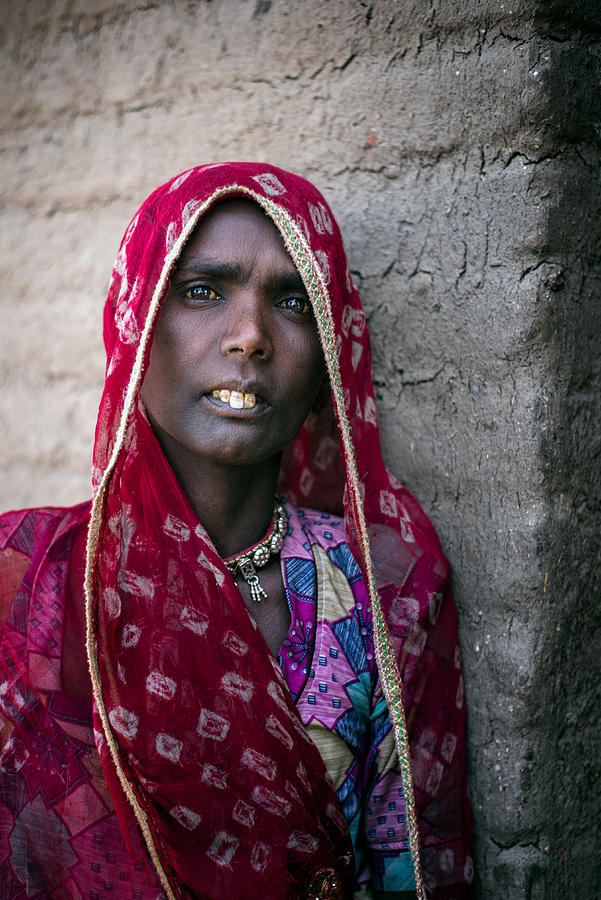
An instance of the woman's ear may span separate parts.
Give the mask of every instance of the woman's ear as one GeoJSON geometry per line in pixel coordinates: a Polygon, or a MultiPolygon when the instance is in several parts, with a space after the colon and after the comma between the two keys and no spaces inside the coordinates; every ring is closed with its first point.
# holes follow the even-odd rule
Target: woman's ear
{"type": "Polygon", "coordinates": [[[327,372],[324,371],[315,399],[312,406],[312,411],[318,414],[322,412],[330,401],[331,395],[331,390],[329,378],[327,372]]]}

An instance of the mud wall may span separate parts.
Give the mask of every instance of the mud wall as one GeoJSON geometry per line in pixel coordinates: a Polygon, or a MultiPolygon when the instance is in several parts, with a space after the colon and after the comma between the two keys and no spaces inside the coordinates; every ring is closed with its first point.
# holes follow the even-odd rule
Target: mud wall
{"type": "Polygon", "coordinates": [[[601,15],[596,1],[524,0],[303,0],[126,3],[107,0],[1,1],[0,149],[4,176],[0,214],[0,506],[71,503],[87,497],[90,446],[103,369],[100,327],[102,302],[120,236],[134,209],[154,186],[195,163],[239,158],[264,159],[307,175],[327,194],[342,225],[355,278],[364,298],[373,338],[378,402],[387,459],[431,513],[454,567],[470,715],[471,787],[476,818],[476,895],[487,900],[597,898],[601,879],[598,740],[600,711],[599,568],[600,487],[601,202],[599,198],[601,15]]]}

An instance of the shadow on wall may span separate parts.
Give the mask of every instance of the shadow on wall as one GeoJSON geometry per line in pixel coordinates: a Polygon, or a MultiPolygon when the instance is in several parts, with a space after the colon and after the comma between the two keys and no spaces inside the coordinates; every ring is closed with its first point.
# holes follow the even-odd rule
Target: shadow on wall
{"type": "Polygon", "coordinates": [[[544,527],[539,535],[543,591],[540,601],[544,624],[537,650],[538,666],[529,691],[530,714],[543,722],[544,743],[522,765],[523,791],[540,807],[547,832],[539,835],[539,849],[548,857],[543,880],[540,867],[533,865],[526,896],[535,900],[563,900],[567,897],[596,900],[601,882],[601,767],[598,750],[601,731],[601,559],[599,535],[601,531],[601,258],[601,201],[598,178],[601,149],[601,11],[597,0],[592,2],[541,4],[541,13],[550,18],[551,52],[547,90],[549,103],[548,122],[557,151],[538,167],[540,178],[562,187],[548,197],[548,239],[541,251],[537,299],[540,306],[538,331],[529,337],[541,347],[547,364],[546,390],[538,399],[537,417],[547,508],[544,527]]]}

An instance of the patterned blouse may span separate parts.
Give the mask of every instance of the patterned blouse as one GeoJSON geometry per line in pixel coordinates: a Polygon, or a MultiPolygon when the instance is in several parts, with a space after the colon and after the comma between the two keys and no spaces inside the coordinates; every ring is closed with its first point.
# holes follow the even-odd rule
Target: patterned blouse
{"type": "Polygon", "coordinates": [[[307,730],[317,745],[338,793],[353,841],[358,885],[370,884],[379,891],[403,891],[416,890],[408,843],[402,782],[388,710],[380,688],[374,655],[372,620],[368,594],[358,566],[346,542],[342,521],[327,514],[288,505],[289,531],[281,553],[283,578],[291,614],[291,625],[280,652],[280,664],[307,730]]]}
{"type": "MultiPolygon", "coordinates": [[[[163,896],[158,878],[147,859],[138,832],[124,836],[106,786],[94,741],[90,704],[62,693],[60,666],[65,611],[61,604],[19,604],[18,595],[8,616],[0,650],[0,725],[6,723],[4,748],[0,757],[0,896],[6,900],[49,897],[100,900],[156,900],[163,896]]],[[[354,844],[358,897],[368,883],[381,892],[416,889],[406,835],[404,796],[390,721],[376,671],[369,601],[360,571],[346,543],[342,521],[327,514],[288,506],[289,526],[280,561],[292,622],[279,654],[280,665],[308,731],[319,748],[338,793],[354,844]]],[[[47,517],[51,531],[69,511],[54,509],[26,513],[17,537],[10,544],[19,554],[34,557],[42,517],[47,517]]],[[[57,546],[56,572],[64,576],[70,543],[57,546]]]]}

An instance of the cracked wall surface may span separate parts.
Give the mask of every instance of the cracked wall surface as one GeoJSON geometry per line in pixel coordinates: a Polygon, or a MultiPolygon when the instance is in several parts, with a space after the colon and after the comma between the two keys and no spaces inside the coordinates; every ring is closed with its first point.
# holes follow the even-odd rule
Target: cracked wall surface
{"type": "Polygon", "coordinates": [[[0,2],[2,76],[0,142],[4,175],[0,221],[1,308],[0,359],[0,506],[74,503],[88,497],[89,457],[102,378],[101,309],[118,241],[133,211],[154,186],[195,163],[236,158],[265,159],[308,176],[325,192],[338,216],[371,328],[378,405],[386,459],[431,514],[454,568],[470,718],[470,779],[476,827],[476,896],[489,900],[597,899],[601,882],[599,724],[600,713],[599,536],[601,520],[600,344],[601,242],[599,177],[601,153],[601,16],[597,0],[398,0],[304,0],[116,2],[112,0],[37,0],[16,4],[0,2]]]}

